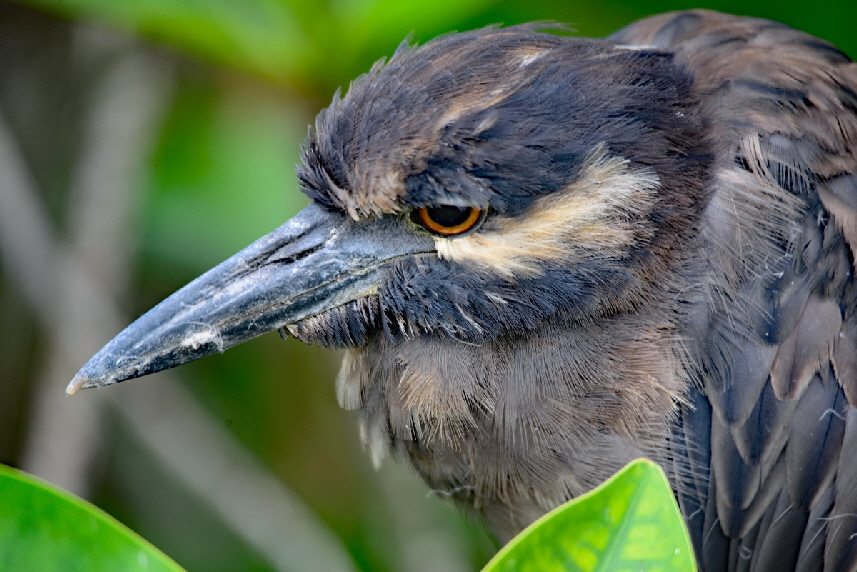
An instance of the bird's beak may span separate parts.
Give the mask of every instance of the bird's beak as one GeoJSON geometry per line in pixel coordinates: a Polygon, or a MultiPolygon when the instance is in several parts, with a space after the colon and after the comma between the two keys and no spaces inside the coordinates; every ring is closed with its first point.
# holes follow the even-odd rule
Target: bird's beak
{"type": "Polygon", "coordinates": [[[390,264],[399,258],[435,251],[432,239],[410,231],[403,220],[391,216],[357,222],[313,204],[282,226],[187,285],[140,318],[113,339],[84,366],[67,387],[69,395],[81,388],[107,385],[166,369],[227,349],[263,334],[357,299],[377,293],[382,286],[390,264]]]}

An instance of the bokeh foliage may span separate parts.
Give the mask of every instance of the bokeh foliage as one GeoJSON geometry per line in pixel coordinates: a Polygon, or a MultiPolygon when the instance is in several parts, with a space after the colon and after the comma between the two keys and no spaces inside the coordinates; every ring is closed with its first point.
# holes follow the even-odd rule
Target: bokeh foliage
{"type": "MultiPolygon", "coordinates": [[[[443,33],[497,23],[512,24],[536,20],[568,22],[583,36],[601,36],[650,13],[700,7],[776,19],[833,41],[853,57],[857,54],[857,1],[838,0],[822,3],[723,0],[693,3],[674,0],[621,1],[377,0],[33,0],[13,6],[2,4],[0,34],[16,41],[6,42],[4,54],[17,54],[24,63],[0,62],[2,73],[42,74],[31,82],[9,79],[0,93],[0,106],[18,134],[57,226],[66,227],[67,186],[80,137],[79,114],[97,71],[74,68],[81,49],[74,30],[103,28],[133,39],[171,65],[173,81],[170,99],[143,177],[135,225],[127,230],[138,256],[133,267],[129,317],[141,313],[192,278],[280,224],[306,204],[293,177],[299,146],[315,113],[377,59],[389,55],[406,36],[419,43],[443,33]],[[38,104],[25,104],[30,84],[40,86],[38,104]]],[[[485,534],[434,498],[400,470],[388,465],[376,474],[363,453],[351,419],[336,406],[332,384],[340,356],[273,335],[178,369],[176,373],[210,413],[309,505],[344,544],[360,570],[415,569],[421,559],[428,568],[441,551],[430,542],[438,542],[472,570],[486,563],[494,547],[485,534]]],[[[270,565],[152,458],[121,419],[110,418],[103,432],[99,468],[93,474],[95,501],[164,550],[188,570],[267,570],[270,565]]],[[[8,278],[0,277],[0,354],[5,374],[0,384],[0,461],[15,465],[21,463],[36,392],[29,390],[47,351],[48,333],[36,325],[8,278]]]]}
{"type": "Polygon", "coordinates": [[[218,63],[256,73],[284,86],[323,94],[366,70],[371,61],[389,53],[408,33],[421,42],[441,33],[498,23],[511,24],[537,20],[566,21],[587,36],[605,35],[635,19],[658,12],[702,7],[740,14],[773,18],[826,38],[853,55],[857,46],[852,27],[857,11],[852,1],[832,1],[810,6],[800,2],[780,2],[765,0],[750,4],[736,0],[722,0],[695,4],[673,0],[590,2],[541,1],[523,3],[494,0],[439,0],[431,3],[414,0],[332,0],[313,2],[294,0],[209,0],[205,3],[192,0],[140,0],[119,3],[109,0],[35,0],[31,3],[70,17],[90,19],[140,34],[218,63]]]}

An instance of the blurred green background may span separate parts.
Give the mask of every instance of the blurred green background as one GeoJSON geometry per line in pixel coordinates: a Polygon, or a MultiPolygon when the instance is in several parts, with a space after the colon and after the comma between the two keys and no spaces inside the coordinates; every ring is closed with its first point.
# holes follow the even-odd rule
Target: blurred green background
{"type": "Polygon", "coordinates": [[[701,7],[775,19],[829,40],[857,57],[857,1],[848,0],[813,3],[772,1],[603,1],[377,0],[37,0],[0,6],[0,462],[27,470],[91,499],[192,571],[275,570],[474,570],[486,562],[496,547],[482,529],[430,494],[404,467],[388,462],[377,471],[371,467],[349,415],[336,406],[333,381],[341,356],[271,334],[232,350],[150,378],[65,398],[62,389],[88,357],[127,323],[192,278],[281,224],[307,202],[297,189],[293,168],[308,125],[334,94],[409,35],[418,43],[449,31],[538,20],[566,21],[582,36],[602,36],[641,17],[668,10],[701,7]]]}

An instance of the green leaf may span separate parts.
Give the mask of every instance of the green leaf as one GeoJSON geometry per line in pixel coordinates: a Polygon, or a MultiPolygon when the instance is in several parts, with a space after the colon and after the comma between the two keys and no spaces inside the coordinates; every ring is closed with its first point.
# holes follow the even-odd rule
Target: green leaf
{"type": "Polygon", "coordinates": [[[697,570],[688,535],[668,482],[660,467],[648,460],[640,459],[631,463],[596,489],[559,507],[532,524],[508,544],[488,564],[482,572],[571,571],[638,571],[691,572],[697,570]]]}
{"type": "Polygon", "coordinates": [[[100,509],[62,490],[22,472],[0,465],[0,569],[27,572],[118,570],[126,572],[144,571],[151,572],[182,572],[181,568],[157,549],[100,509]]]}

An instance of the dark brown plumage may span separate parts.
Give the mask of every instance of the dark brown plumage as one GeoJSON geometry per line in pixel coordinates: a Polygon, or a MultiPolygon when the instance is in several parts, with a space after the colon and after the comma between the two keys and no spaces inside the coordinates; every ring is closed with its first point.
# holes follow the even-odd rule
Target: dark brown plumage
{"type": "Polygon", "coordinates": [[[559,37],[527,25],[444,36],[420,48],[403,47],[387,62],[378,64],[319,115],[297,174],[314,204],[293,220],[179,292],[126,330],[83,368],[70,388],[108,384],[196,359],[281,327],[304,341],[349,348],[336,385],[343,408],[354,410],[374,458],[391,453],[410,462],[429,486],[483,519],[505,541],[547,510],[590,489],[632,459],[645,455],[661,464],[671,478],[703,570],[856,570],[857,558],[857,290],[854,279],[857,214],[857,65],[824,41],[773,22],[695,11],[648,18],[602,41],[559,37]]]}

